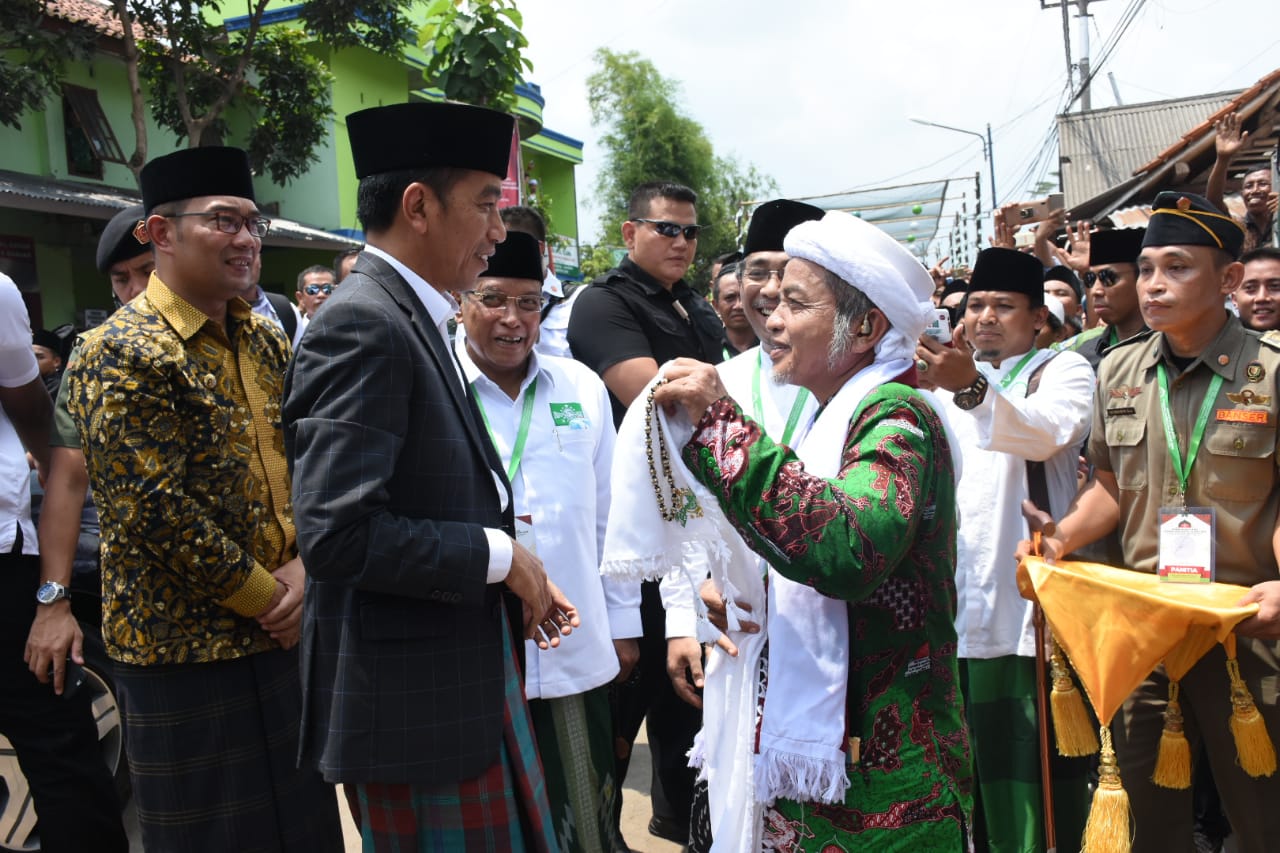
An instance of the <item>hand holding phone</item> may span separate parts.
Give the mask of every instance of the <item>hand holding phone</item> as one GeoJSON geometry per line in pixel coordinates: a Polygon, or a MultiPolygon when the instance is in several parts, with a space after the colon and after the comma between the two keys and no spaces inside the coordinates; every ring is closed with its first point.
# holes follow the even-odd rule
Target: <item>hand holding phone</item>
{"type": "Polygon", "coordinates": [[[1005,206],[1001,209],[1005,222],[1010,229],[1047,220],[1064,207],[1064,195],[1060,193],[1053,193],[1044,199],[1037,201],[1005,206]]]}

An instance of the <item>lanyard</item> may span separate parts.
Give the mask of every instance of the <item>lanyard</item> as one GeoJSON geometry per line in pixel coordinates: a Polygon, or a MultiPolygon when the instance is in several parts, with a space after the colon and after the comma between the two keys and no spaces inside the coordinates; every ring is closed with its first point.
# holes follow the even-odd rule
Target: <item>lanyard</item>
{"type": "Polygon", "coordinates": [[[1220,374],[1214,375],[1207,392],[1202,402],[1193,427],[1184,466],[1174,425],[1169,399],[1169,388],[1167,374],[1163,363],[1157,365],[1157,371],[1162,418],[1168,451],[1173,463],[1174,471],[1179,480],[1181,495],[1185,507],[1185,496],[1190,472],[1205,432],[1210,413],[1224,380],[1220,374]]]}
{"type": "MultiPolygon", "coordinates": [[[[531,423],[537,378],[535,377],[524,392],[522,413],[516,439],[508,466],[507,475],[509,481],[514,482],[515,474],[521,462],[531,423]]],[[[496,448],[497,444],[492,427],[478,392],[474,396],[492,442],[496,448]]]]}
{"type": "Polygon", "coordinates": [[[1024,355],[1014,367],[1000,382],[1001,388],[1007,390],[1012,386],[1016,378],[1029,361],[1038,353],[1038,349],[1033,347],[1028,353],[1024,355]]]}
{"type": "MultiPolygon", "coordinates": [[[[810,396],[808,389],[801,388],[794,401],[785,427],[783,435],[779,444],[790,446],[790,440],[799,420],[801,414],[810,396]]],[[[761,374],[760,359],[762,353],[757,355],[753,365],[753,386],[752,390],[753,412],[755,420],[763,426],[765,422],[761,389],[761,374]]]]}

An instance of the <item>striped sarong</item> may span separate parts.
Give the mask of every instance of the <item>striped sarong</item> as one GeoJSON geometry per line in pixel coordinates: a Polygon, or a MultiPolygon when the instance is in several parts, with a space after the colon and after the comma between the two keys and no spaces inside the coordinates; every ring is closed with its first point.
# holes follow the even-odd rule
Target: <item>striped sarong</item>
{"type": "Polygon", "coordinates": [[[313,771],[296,768],[301,696],[296,652],[275,650],[224,662],[143,666],[116,663],[114,673],[120,706],[127,721],[126,745],[135,801],[146,851],[281,853],[344,850],[334,788],[313,771]]]}
{"type": "Polygon", "coordinates": [[[364,850],[376,853],[425,853],[429,851],[511,853],[550,853],[559,849],[552,827],[545,782],[516,660],[508,620],[502,620],[505,657],[504,731],[498,761],[477,778],[438,785],[359,783],[354,786],[360,813],[359,822],[364,850]]]}
{"type": "Polygon", "coordinates": [[[625,849],[612,815],[617,794],[612,747],[613,730],[608,684],[579,694],[560,698],[529,700],[529,708],[545,773],[553,827],[562,853],[606,853],[625,849]]]}
{"type": "MultiPolygon", "coordinates": [[[[1036,853],[1045,849],[1034,658],[1007,656],[990,659],[961,659],[959,669],[974,762],[974,835],[978,848],[997,853],[1036,853]]],[[[1074,853],[1078,850],[1087,811],[1089,758],[1063,758],[1057,754],[1052,729],[1049,734],[1051,760],[1050,764],[1058,853],[1074,853]]]]}

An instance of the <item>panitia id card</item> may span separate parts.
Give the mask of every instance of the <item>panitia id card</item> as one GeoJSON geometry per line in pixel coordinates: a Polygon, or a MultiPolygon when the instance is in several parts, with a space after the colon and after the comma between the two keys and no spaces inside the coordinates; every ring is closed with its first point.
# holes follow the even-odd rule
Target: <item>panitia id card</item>
{"type": "Polygon", "coordinates": [[[1215,578],[1214,550],[1215,530],[1215,509],[1210,507],[1162,507],[1159,511],[1159,552],[1157,572],[1161,581],[1176,583],[1211,583],[1215,578]]]}

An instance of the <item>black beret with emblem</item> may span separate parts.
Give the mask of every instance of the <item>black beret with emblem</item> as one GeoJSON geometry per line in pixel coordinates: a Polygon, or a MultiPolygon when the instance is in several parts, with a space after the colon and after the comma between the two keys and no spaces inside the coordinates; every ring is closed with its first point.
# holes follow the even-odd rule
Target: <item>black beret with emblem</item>
{"type": "Polygon", "coordinates": [[[96,255],[96,266],[99,272],[107,273],[111,266],[150,252],[150,246],[138,242],[133,233],[139,221],[143,220],[145,211],[143,205],[134,205],[119,212],[109,221],[99,240],[96,255]]]}
{"type": "Polygon", "coordinates": [[[1033,255],[1006,248],[993,247],[981,251],[978,255],[970,276],[968,292],[993,291],[1023,293],[1029,297],[1031,307],[1036,308],[1044,305],[1044,268],[1040,261],[1033,255]]]}
{"type": "Polygon", "coordinates": [[[486,172],[506,178],[516,120],[512,116],[482,107],[453,103],[419,101],[371,108],[352,113],[345,118],[357,179],[372,175],[413,169],[458,168],[486,172]]]}
{"type": "Polygon", "coordinates": [[[787,199],[778,199],[762,203],[753,213],[748,229],[743,250],[744,257],[756,252],[771,251],[783,252],[783,243],[787,233],[796,226],[804,222],[821,219],[827,211],[812,205],[787,199]]]}
{"type": "Polygon", "coordinates": [[[1240,256],[1245,236],[1241,226],[1203,197],[1195,194],[1166,191],[1158,194],[1152,206],[1152,212],[1142,244],[1143,248],[1179,245],[1190,246],[1202,245],[1220,249],[1228,253],[1234,259],[1240,256]]]}
{"type": "Polygon", "coordinates": [[[152,160],[144,166],[140,174],[140,181],[145,211],[149,215],[157,205],[169,202],[208,196],[233,196],[253,201],[255,197],[250,166],[246,152],[239,148],[217,146],[184,149],[152,160]]]}
{"type": "Polygon", "coordinates": [[[1146,228],[1127,228],[1097,231],[1089,236],[1089,266],[1099,266],[1120,263],[1136,264],[1146,232],[1146,228]]]}
{"type": "Polygon", "coordinates": [[[487,268],[479,277],[527,279],[542,283],[544,278],[542,267],[542,256],[538,241],[534,236],[522,232],[509,231],[505,240],[497,245],[494,253],[489,259],[487,268]]]}

